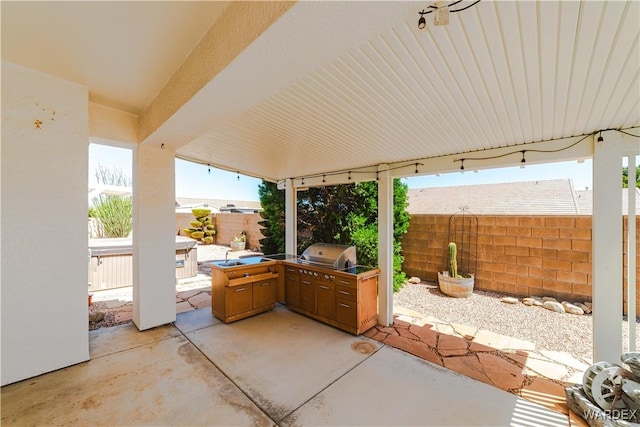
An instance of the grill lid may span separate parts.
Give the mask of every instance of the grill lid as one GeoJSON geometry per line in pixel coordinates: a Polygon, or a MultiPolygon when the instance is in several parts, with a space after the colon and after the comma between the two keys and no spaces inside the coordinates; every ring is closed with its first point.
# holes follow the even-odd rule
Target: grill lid
{"type": "Polygon", "coordinates": [[[356,250],[355,246],[351,246],[327,243],[315,243],[306,248],[300,257],[300,259],[307,261],[311,263],[318,264],[335,269],[342,269],[351,267],[356,265],[356,250]]]}

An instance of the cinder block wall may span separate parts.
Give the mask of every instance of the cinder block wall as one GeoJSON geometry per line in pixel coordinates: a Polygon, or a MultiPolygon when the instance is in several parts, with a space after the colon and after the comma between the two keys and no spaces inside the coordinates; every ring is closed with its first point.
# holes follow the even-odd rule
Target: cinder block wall
{"type": "MultiPolygon", "coordinates": [[[[591,301],[592,291],[592,245],[591,234],[592,220],[590,216],[478,216],[478,268],[476,272],[475,288],[520,296],[553,296],[560,300],[581,301],[591,301]]],[[[448,215],[412,215],[409,229],[403,240],[403,254],[405,258],[403,269],[408,276],[417,276],[425,280],[437,281],[437,272],[447,269],[448,215]]],[[[625,314],[626,306],[627,268],[625,263],[624,270],[625,314]]],[[[640,283],[636,295],[636,305],[640,308],[640,283]]],[[[636,265],[640,265],[640,250],[638,252],[636,265]]],[[[627,243],[625,238],[624,251],[626,256],[627,243]]]]}
{"type": "MultiPolygon", "coordinates": [[[[239,236],[243,230],[247,236],[246,249],[260,248],[260,244],[259,240],[263,238],[261,230],[262,228],[259,223],[261,219],[260,215],[256,213],[225,213],[212,214],[216,229],[216,233],[214,243],[221,245],[229,245],[234,236],[239,236]]],[[[176,231],[178,235],[184,235],[183,229],[190,227],[189,223],[194,219],[192,214],[188,213],[176,214],[176,231]]]]}

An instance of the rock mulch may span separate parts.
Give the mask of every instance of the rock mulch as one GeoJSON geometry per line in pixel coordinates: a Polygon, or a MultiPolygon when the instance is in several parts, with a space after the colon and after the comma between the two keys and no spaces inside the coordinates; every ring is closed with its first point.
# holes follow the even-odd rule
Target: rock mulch
{"type": "MultiPolygon", "coordinates": [[[[559,352],[566,352],[587,365],[592,365],[593,331],[593,319],[590,314],[576,315],[551,311],[542,307],[545,302],[555,300],[550,297],[522,299],[520,303],[511,304],[500,301],[505,295],[476,289],[469,298],[452,298],[441,293],[436,283],[422,282],[418,284],[406,284],[394,296],[394,304],[434,317],[444,322],[463,324],[492,331],[506,336],[517,337],[535,343],[536,347],[559,352]]],[[[623,342],[628,342],[628,320],[622,320],[623,342]]],[[[636,321],[636,330],[637,342],[640,342],[640,321],[636,321]]],[[[622,351],[629,351],[625,347],[622,351]]]]}

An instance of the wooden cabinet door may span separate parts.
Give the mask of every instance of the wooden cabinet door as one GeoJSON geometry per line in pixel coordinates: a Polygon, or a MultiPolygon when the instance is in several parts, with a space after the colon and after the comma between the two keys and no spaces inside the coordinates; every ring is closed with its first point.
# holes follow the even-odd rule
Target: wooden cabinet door
{"type": "Polygon", "coordinates": [[[300,287],[299,278],[298,274],[295,269],[287,266],[285,273],[285,301],[288,306],[296,309],[300,307],[300,287]]]}
{"type": "Polygon", "coordinates": [[[253,303],[252,293],[252,283],[247,283],[247,284],[230,287],[227,288],[227,310],[226,317],[229,317],[251,310],[253,303]]]}
{"type": "Polygon", "coordinates": [[[317,314],[331,320],[336,320],[336,284],[330,281],[318,280],[316,283],[316,304],[317,314]]]}
{"type": "Polygon", "coordinates": [[[357,304],[356,302],[341,298],[338,297],[336,307],[336,317],[337,321],[346,325],[352,328],[357,328],[358,324],[357,313],[357,304]]]}
{"type": "Polygon", "coordinates": [[[253,309],[255,309],[275,304],[276,298],[276,283],[275,279],[269,279],[256,282],[253,282],[253,309]]]}
{"type": "Polygon", "coordinates": [[[315,286],[314,284],[315,280],[310,277],[304,276],[300,278],[300,309],[312,314],[316,314],[316,307],[315,286]]]}

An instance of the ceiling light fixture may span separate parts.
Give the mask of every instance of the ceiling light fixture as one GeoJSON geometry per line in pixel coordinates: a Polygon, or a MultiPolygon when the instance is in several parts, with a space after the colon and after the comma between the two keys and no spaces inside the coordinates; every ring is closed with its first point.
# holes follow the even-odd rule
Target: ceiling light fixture
{"type": "Polygon", "coordinates": [[[449,13],[459,12],[470,8],[481,1],[477,0],[466,6],[461,7],[457,9],[450,9],[464,0],[457,0],[452,2],[438,1],[417,13],[421,16],[418,21],[418,29],[422,31],[426,30],[426,18],[423,16],[430,13],[434,13],[434,26],[445,26],[449,24],[449,13]]]}

